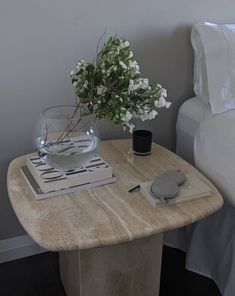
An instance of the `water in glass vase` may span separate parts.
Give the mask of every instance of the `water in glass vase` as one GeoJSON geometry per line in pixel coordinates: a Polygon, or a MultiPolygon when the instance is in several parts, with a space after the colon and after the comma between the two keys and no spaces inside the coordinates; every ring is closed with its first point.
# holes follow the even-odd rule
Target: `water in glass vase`
{"type": "Polygon", "coordinates": [[[80,168],[88,163],[95,155],[100,141],[99,134],[94,121],[89,115],[84,115],[84,112],[79,109],[78,106],[63,105],[61,106],[56,106],[45,109],[41,114],[35,129],[34,138],[34,144],[39,156],[50,166],[63,171],[80,168]]]}
{"type": "Polygon", "coordinates": [[[39,150],[39,154],[42,159],[48,164],[52,167],[62,170],[69,170],[81,167],[88,163],[95,156],[99,142],[99,138],[95,136],[89,135],[85,135],[87,136],[83,136],[71,138],[66,138],[59,143],[55,142],[50,142],[39,150]]]}

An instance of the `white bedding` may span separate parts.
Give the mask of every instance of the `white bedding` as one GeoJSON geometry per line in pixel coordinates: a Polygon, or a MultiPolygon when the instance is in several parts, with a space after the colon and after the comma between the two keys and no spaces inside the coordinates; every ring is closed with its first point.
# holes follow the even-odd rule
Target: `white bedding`
{"type": "MultiPolygon", "coordinates": [[[[186,252],[186,268],[193,271],[211,278],[215,281],[224,296],[235,296],[235,208],[225,201],[224,207],[216,213],[194,224],[173,231],[169,231],[164,237],[165,244],[182,250],[186,252]]],[[[196,161],[199,169],[201,165],[208,178],[212,179],[218,169],[217,163],[211,162],[211,154],[216,155],[218,157],[222,154],[222,158],[226,159],[223,168],[225,169],[229,162],[235,164],[235,157],[233,160],[231,144],[234,140],[232,133],[233,128],[231,124],[227,130],[225,121],[229,121],[232,124],[235,111],[231,111],[234,115],[228,115],[231,112],[218,115],[223,119],[210,119],[210,109],[198,98],[194,98],[185,102],[180,108],[177,121],[177,153],[190,162],[193,163],[194,150],[193,145],[195,134],[197,134],[197,144],[195,145],[197,157],[196,161]],[[203,152],[204,148],[210,155],[208,161],[203,152]],[[202,137],[204,132],[208,136],[204,145],[202,137]],[[226,142],[225,147],[221,153],[220,150],[223,146],[224,141],[226,142]],[[223,128],[218,127],[219,123],[223,125],[223,128]],[[218,137],[218,131],[223,134],[218,137]],[[212,139],[215,145],[211,147],[212,139]],[[225,140],[229,138],[230,144],[225,140]],[[214,163],[217,168],[215,172],[214,163]],[[205,130],[204,127],[204,119],[205,121],[205,130]]],[[[232,189],[228,186],[227,190],[232,194],[232,189]]],[[[224,198],[229,198],[225,193],[224,198]]],[[[230,172],[232,172],[232,166],[230,166],[230,172]]],[[[223,174],[227,174],[224,170],[223,174]]],[[[234,174],[235,172],[235,165],[234,166],[234,174]]]]}
{"type": "Polygon", "coordinates": [[[210,109],[209,105],[204,103],[200,98],[194,97],[184,102],[180,109],[179,109],[176,128],[177,132],[177,142],[176,153],[186,160],[192,164],[194,163],[194,140],[197,128],[200,122],[204,115],[210,109]]]}
{"type": "Polygon", "coordinates": [[[178,114],[177,123],[177,147],[176,152],[186,160],[191,163],[195,163],[196,167],[198,168],[211,179],[220,190],[229,203],[233,206],[235,206],[235,109],[221,114],[213,115],[209,106],[204,103],[200,98],[195,97],[185,102],[181,107],[178,114]]]}
{"type": "Polygon", "coordinates": [[[214,115],[210,112],[205,112],[203,120],[201,120],[196,133],[195,140],[194,154],[196,166],[212,180],[220,190],[231,205],[235,206],[235,109],[225,113],[214,115]]]}

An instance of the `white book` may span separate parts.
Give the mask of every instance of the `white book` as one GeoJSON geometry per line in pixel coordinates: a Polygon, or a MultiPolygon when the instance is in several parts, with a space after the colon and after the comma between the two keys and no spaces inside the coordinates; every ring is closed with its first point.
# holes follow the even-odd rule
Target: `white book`
{"type": "Polygon", "coordinates": [[[74,186],[82,185],[87,183],[91,183],[112,178],[112,167],[103,159],[97,154],[86,166],[73,170],[66,171],[64,172],[51,167],[36,156],[27,159],[27,166],[36,181],[40,187],[42,192],[45,193],[64,189],[68,189],[74,186]]]}
{"type": "Polygon", "coordinates": [[[68,188],[56,190],[51,191],[46,193],[42,191],[39,185],[31,173],[27,166],[22,166],[21,168],[21,172],[23,176],[30,188],[32,192],[37,200],[40,200],[51,197],[64,195],[69,193],[78,192],[82,190],[96,187],[116,182],[116,177],[113,175],[109,178],[94,182],[79,185],[68,188]]]}
{"type": "Polygon", "coordinates": [[[140,185],[140,189],[143,195],[146,199],[153,207],[157,207],[163,204],[174,204],[186,201],[195,199],[197,198],[209,196],[211,194],[212,190],[209,186],[199,179],[195,174],[191,173],[187,174],[186,175],[186,180],[184,184],[179,187],[179,193],[177,197],[173,199],[170,199],[164,202],[163,202],[159,199],[155,197],[151,194],[151,186],[153,182],[154,181],[149,181],[138,184],[140,185]]]}

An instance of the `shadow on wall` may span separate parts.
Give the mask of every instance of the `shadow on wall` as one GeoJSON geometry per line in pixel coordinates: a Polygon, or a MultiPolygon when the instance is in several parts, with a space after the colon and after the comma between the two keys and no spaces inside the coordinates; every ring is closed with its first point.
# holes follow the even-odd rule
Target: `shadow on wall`
{"type": "Polygon", "coordinates": [[[180,107],[183,101],[193,96],[193,50],[191,46],[190,36],[191,32],[191,24],[178,27],[176,29],[163,31],[156,36],[150,36],[141,40],[135,45],[136,51],[136,57],[140,64],[142,71],[142,75],[149,77],[152,81],[156,81],[168,90],[168,100],[172,102],[172,107],[168,110],[163,109],[159,111],[159,115],[154,122],[146,122],[146,126],[151,128],[154,133],[154,137],[155,141],[173,150],[175,149],[175,126],[179,107],[180,107]]]}

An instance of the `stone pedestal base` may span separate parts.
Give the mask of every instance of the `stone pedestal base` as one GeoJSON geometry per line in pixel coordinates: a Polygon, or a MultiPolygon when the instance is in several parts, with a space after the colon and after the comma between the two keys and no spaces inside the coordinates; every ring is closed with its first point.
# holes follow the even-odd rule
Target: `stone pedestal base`
{"type": "Polygon", "coordinates": [[[160,274],[162,250],[162,234],[112,246],[103,247],[86,250],[79,250],[64,252],[60,252],[60,269],[61,279],[65,289],[67,296],[155,296],[159,295],[160,274]]]}

